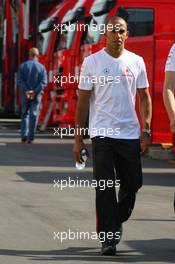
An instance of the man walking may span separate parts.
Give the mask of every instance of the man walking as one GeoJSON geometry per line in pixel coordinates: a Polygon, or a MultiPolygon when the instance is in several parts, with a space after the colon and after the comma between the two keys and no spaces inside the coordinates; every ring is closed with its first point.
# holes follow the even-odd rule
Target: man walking
{"type": "Polygon", "coordinates": [[[122,223],[127,220],[130,216],[134,207],[136,193],[142,185],[142,173],[140,155],[140,137],[142,142],[142,152],[146,152],[150,141],[150,127],[152,111],[151,102],[148,86],[146,71],[143,59],[139,56],[129,51],[124,48],[125,41],[128,37],[127,22],[120,17],[116,16],[111,18],[106,25],[106,47],[99,51],[85,58],[82,67],[79,86],[79,94],[76,112],[76,128],[75,143],[73,149],[74,159],[81,163],[80,150],[85,147],[81,132],[86,120],[89,105],[90,103],[89,124],[89,130],[92,141],[93,161],[93,169],[95,181],[105,180],[106,184],[105,190],[101,190],[98,184],[96,190],[96,204],[97,232],[100,238],[101,233],[105,234],[105,241],[102,242],[102,255],[116,255],[116,245],[120,240],[122,223]],[[142,131],[140,136],[140,131],[139,124],[135,110],[135,102],[136,92],[138,92],[140,104],[140,111],[142,122],[142,131]],[[116,178],[120,180],[120,188],[118,198],[116,198],[115,182],[116,178]]]}
{"type": "Polygon", "coordinates": [[[33,143],[35,133],[41,100],[42,89],[46,86],[47,82],[47,76],[45,67],[41,64],[38,61],[39,52],[37,48],[31,48],[29,52],[29,60],[23,63],[19,66],[18,75],[18,84],[20,89],[21,101],[21,138],[22,142],[33,143]]]}

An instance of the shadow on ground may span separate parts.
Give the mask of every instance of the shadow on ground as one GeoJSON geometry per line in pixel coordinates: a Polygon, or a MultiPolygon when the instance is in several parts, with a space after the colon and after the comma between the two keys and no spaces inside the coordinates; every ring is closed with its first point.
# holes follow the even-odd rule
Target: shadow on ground
{"type": "Polygon", "coordinates": [[[20,250],[0,249],[0,256],[15,256],[26,257],[31,260],[40,261],[64,261],[64,263],[67,261],[89,261],[93,262],[97,261],[104,262],[108,261],[109,262],[117,262],[121,261],[122,263],[137,262],[141,262],[146,263],[151,262],[174,263],[175,255],[175,240],[171,239],[157,239],[153,240],[133,240],[124,242],[132,249],[124,251],[118,249],[118,254],[114,257],[100,256],[99,249],[95,248],[83,247],[70,247],[66,249],[60,250],[43,251],[31,250],[20,250]]]}
{"type": "MultiPolygon", "coordinates": [[[[41,183],[49,184],[53,184],[55,179],[55,181],[62,180],[69,180],[69,178],[75,181],[76,179],[79,180],[86,180],[92,181],[93,177],[92,173],[90,172],[83,171],[79,172],[81,171],[70,170],[70,166],[68,169],[66,173],[66,169],[63,170],[55,168],[55,171],[50,171],[30,172],[17,172],[17,175],[21,177],[23,180],[34,183],[38,183],[43,184],[41,183]]],[[[146,185],[165,186],[170,187],[175,186],[175,178],[173,174],[163,173],[144,173],[143,178],[143,184],[146,185]]],[[[19,182],[21,181],[20,179],[19,182]]]]}

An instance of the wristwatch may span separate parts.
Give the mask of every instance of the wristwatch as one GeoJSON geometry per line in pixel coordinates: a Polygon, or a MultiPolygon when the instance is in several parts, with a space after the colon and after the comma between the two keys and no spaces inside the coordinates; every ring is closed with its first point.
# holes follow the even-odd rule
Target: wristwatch
{"type": "Polygon", "coordinates": [[[151,136],[151,129],[142,129],[142,132],[146,133],[148,136],[151,136]]]}

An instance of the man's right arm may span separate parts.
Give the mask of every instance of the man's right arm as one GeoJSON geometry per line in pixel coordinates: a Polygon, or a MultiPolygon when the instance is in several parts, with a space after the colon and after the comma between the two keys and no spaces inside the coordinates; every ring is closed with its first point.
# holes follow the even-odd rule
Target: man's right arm
{"type": "Polygon", "coordinates": [[[92,84],[91,78],[92,72],[91,74],[92,67],[89,66],[89,59],[85,58],[81,67],[81,70],[79,79],[78,92],[79,90],[75,118],[75,142],[73,148],[73,155],[75,160],[79,162],[81,162],[80,155],[81,148],[82,149],[86,147],[84,143],[83,142],[83,138],[85,123],[87,118],[89,106],[89,101],[93,87],[93,82],[92,84]]]}
{"type": "Polygon", "coordinates": [[[82,132],[85,125],[86,120],[88,113],[89,104],[89,100],[91,93],[91,91],[87,90],[83,90],[79,89],[79,93],[78,98],[76,110],[75,121],[75,142],[73,147],[73,151],[74,159],[79,162],[81,162],[80,156],[80,152],[82,148],[85,148],[85,146],[83,142],[83,134],[82,132]]]}
{"type": "Polygon", "coordinates": [[[166,71],[165,74],[165,79],[163,93],[163,97],[165,106],[170,120],[170,128],[173,134],[174,132],[175,134],[175,72],[173,71],[166,71]]]}

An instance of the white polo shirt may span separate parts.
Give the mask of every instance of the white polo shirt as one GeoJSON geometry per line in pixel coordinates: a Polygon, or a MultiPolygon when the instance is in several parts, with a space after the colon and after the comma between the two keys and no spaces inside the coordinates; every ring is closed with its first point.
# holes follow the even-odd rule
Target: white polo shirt
{"type": "Polygon", "coordinates": [[[122,139],[138,139],[140,135],[140,128],[135,108],[135,100],[137,88],[144,88],[149,86],[144,61],[141,57],[125,49],[120,57],[116,58],[111,56],[103,49],[85,58],[81,70],[79,86],[79,89],[86,90],[91,90],[89,120],[89,132],[91,138],[98,136],[122,139]]]}
{"type": "Polygon", "coordinates": [[[175,44],[173,44],[171,48],[167,59],[165,68],[165,72],[168,71],[175,71],[175,44]]]}

